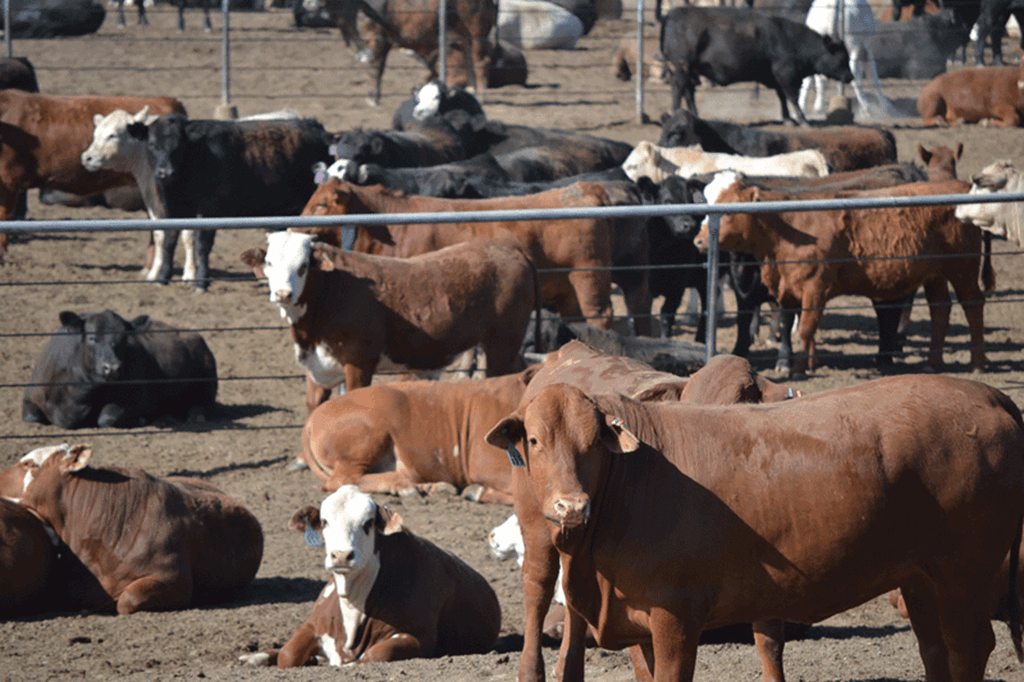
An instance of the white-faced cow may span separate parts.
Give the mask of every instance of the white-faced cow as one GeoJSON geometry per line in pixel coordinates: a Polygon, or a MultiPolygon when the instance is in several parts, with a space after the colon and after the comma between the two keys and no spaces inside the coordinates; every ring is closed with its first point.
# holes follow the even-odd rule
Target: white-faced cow
{"type": "MultiPolygon", "coordinates": [[[[602,648],[640,647],[654,680],[693,680],[700,631],[745,620],[817,622],[900,586],[906,599],[928,680],[981,680],[995,641],[990,622],[992,589],[1004,557],[1019,550],[1024,509],[1024,425],[1019,410],[1006,395],[984,384],[945,376],[911,375],[887,378],[768,405],[705,406],[667,402],[640,402],[618,394],[588,394],[573,385],[546,385],[525,395],[519,409],[493,428],[487,442],[522,459],[516,487],[517,507],[525,539],[524,590],[528,604],[541,595],[537,581],[538,558],[530,550],[547,544],[544,563],[554,554],[560,561],[568,607],[558,669],[582,680],[585,633],[589,625],[602,648]],[[520,513],[520,498],[529,499],[537,511],[529,518],[520,513]]],[[[1015,649],[1023,659],[1019,612],[1011,625],[1015,649]]],[[[520,679],[538,680],[540,670],[520,667],[520,679]]],[[[766,665],[765,680],[783,680],[781,668],[771,673],[766,665]]]]}
{"type": "Polygon", "coordinates": [[[202,480],[180,477],[157,478],[138,468],[94,467],[87,465],[93,451],[86,445],[39,447],[0,473],[0,496],[18,501],[46,522],[95,578],[101,589],[88,606],[96,611],[115,611],[122,615],[142,611],[171,610],[235,599],[252,581],[262,560],[263,535],[259,522],[241,503],[202,480]]]}
{"type": "Polygon", "coordinates": [[[694,90],[702,76],[719,85],[748,81],[758,82],[776,91],[784,120],[791,121],[789,105],[793,107],[797,122],[807,125],[807,120],[797,100],[803,79],[819,73],[846,84],[854,78],[849,65],[849,53],[843,43],[822,35],[803,25],[778,16],[766,15],[738,8],[676,7],[661,18],[659,3],[658,16],[661,21],[661,50],[664,57],[672,66],[672,110],[678,109],[683,99],[691,113],[697,114],[694,90]]]}
{"type": "Polygon", "coordinates": [[[105,427],[134,427],[165,415],[199,419],[212,409],[217,391],[216,361],[202,337],[195,333],[179,333],[168,325],[143,315],[128,321],[113,311],[104,312],[81,315],[68,311],[60,312],[61,327],[52,335],[37,361],[22,401],[22,418],[26,421],[72,429],[94,426],[105,427]]]}
{"type": "Polygon", "coordinates": [[[462,560],[404,528],[400,516],[381,506],[354,485],[343,486],[322,501],[319,509],[309,505],[295,512],[290,527],[306,534],[307,542],[325,547],[324,567],[331,575],[307,619],[281,649],[239,657],[251,665],[276,665],[281,668],[304,666],[315,656],[325,656],[331,665],[402,660],[411,658],[482,653],[491,650],[500,630],[501,614],[499,600],[487,580],[462,560]]]}
{"type": "MultiPolygon", "coordinates": [[[[955,216],[960,220],[1020,245],[1024,242],[1024,205],[1020,202],[999,202],[993,203],[961,204],[956,207],[955,216]]],[[[972,184],[969,194],[975,196],[1002,193],[1017,193],[1024,192],[1024,177],[1011,160],[1000,160],[991,164],[972,176],[972,184]]]]}

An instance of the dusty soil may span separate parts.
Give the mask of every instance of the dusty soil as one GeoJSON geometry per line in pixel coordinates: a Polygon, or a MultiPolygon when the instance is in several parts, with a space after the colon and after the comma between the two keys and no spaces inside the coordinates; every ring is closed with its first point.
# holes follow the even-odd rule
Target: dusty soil
{"type": "MultiPolygon", "coordinates": [[[[304,619],[324,579],[321,550],[310,548],[286,525],[294,509],[323,498],[312,474],[285,471],[298,452],[304,385],[284,329],[263,288],[238,260],[237,253],[263,241],[260,233],[240,229],[219,234],[211,265],[219,279],[204,296],[176,284],[164,288],[137,280],[145,242],[140,232],[16,236],[0,276],[5,300],[0,349],[4,384],[0,388],[0,464],[5,466],[33,447],[63,441],[91,443],[96,464],[137,464],[157,475],[184,473],[203,477],[246,503],[263,523],[267,546],[259,575],[241,601],[221,607],[123,617],[56,612],[0,623],[0,680],[104,679],[331,680],[342,674],[373,681],[412,680],[443,682],[514,678],[523,622],[518,569],[489,556],[485,533],[509,514],[508,508],[479,505],[454,497],[385,499],[414,531],[457,553],[490,579],[501,600],[505,621],[495,651],[484,655],[358,666],[342,672],[322,667],[284,672],[245,668],[237,662],[239,654],[283,644],[304,619]],[[128,317],[144,313],[203,332],[216,356],[222,379],[217,417],[202,424],[164,423],[127,432],[89,430],[69,433],[20,421],[21,387],[61,310],[94,311],[108,307],[128,317]]],[[[385,76],[385,98],[377,110],[364,104],[370,81],[333,32],[292,30],[288,11],[232,15],[232,101],[242,115],[288,107],[322,120],[328,128],[388,127],[392,111],[425,74],[413,60],[396,52],[385,76]]],[[[193,12],[184,38],[174,31],[172,14],[154,11],[152,27],[118,31],[110,18],[98,34],[78,39],[15,42],[15,54],[32,58],[44,91],[61,94],[166,94],[181,97],[194,117],[210,116],[221,99],[219,19],[213,37],[200,32],[193,12]]],[[[531,85],[487,92],[485,105],[491,118],[536,125],[578,129],[631,142],[659,137],[657,125],[636,123],[635,86],[612,79],[608,61],[629,21],[603,21],[570,52],[528,52],[531,85]]],[[[924,678],[911,630],[881,598],[812,627],[805,638],[786,647],[790,680],[892,681],[924,678]]],[[[1004,390],[1024,404],[1024,260],[1004,243],[996,243],[998,288],[986,308],[989,369],[976,377],[1004,390]]],[[[1001,131],[976,126],[923,130],[911,112],[921,83],[885,83],[886,91],[908,117],[885,121],[897,136],[901,160],[915,159],[917,145],[965,143],[962,178],[1003,156],[1024,164],[1024,139],[1019,130],[1001,131]]],[[[825,366],[798,386],[807,392],[874,379],[871,356],[876,346],[873,313],[863,300],[843,299],[832,302],[818,339],[825,366]]],[[[778,103],[771,92],[754,99],[748,85],[702,89],[698,97],[703,116],[762,122],[778,121],[778,103]]],[[[703,646],[696,675],[702,680],[753,680],[760,674],[756,654],[746,642],[703,646]]],[[[587,676],[605,682],[631,679],[632,672],[624,652],[590,651],[587,676]]],[[[1004,626],[995,623],[998,643],[986,673],[989,679],[1024,681],[1024,668],[1013,657],[1004,626]]],[[[955,307],[946,357],[950,374],[967,374],[967,334],[962,312],[955,307]]],[[[920,372],[928,331],[926,309],[919,297],[903,369],[920,372]]],[[[41,206],[32,193],[31,218],[122,218],[119,211],[41,206]]],[[[646,93],[645,110],[655,120],[668,108],[668,88],[656,83],[646,93]]],[[[774,349],[762,338],[751,359],[763,371],[773,367],[774,349]]],[[[727,318],[718,346],[730,349],[734,330],[727,318]]],[[[553,667],[557,650],[546,650],[553,667]]]]}

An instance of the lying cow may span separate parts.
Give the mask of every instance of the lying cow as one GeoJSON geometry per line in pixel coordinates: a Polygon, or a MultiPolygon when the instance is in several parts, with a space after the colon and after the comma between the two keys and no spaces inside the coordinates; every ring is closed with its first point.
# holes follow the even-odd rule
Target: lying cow
{"type": "Polygon", "coordinates": [[[3,587],[0,591],[0,618],[43,610],[39,607],[49,603],[48,594],[52,589],[52,574],[56,560],[56,550],[50,536],[51,530],[25,506],[0,497],[0,583],[3,587]]]}
{"type": "Polygon", "coordinates": [[[744,8],[676,7],[662,17],[659,2],[655,14],[661,22],[661,52],[673,70],[671,80],[671,108],[676,111],[684,99],[690,112],[696,115],[695,89],[702,76],[719,85],[748,81],[758,82],[776,91],[784,120],[791,121],[789,105],[793,107],[797,123],[809,125],[797,101],[803,79],[818,74],[847,84],[853,80],[848,50],[842,42],[819,34],[804,25],[782,17],[752,12],[744,8]]]}
{"type": "Polygon", "coordinates": [[[309,234],[285,231],[267,234],[268,249],[251,249],[242,253],[241,260],[252,267],[259,278],[267,277],[271,300],[289,322],[297,359],[307,370],[307,407],[310,412],[329,397],[331,390],[344,381],[346,392],[369,385],[382,358],[413,370],[440,369],[462,352],[480,343],[487,357],[487,376],[498,376],[522,369],[519,348],[536,301],[537,275],[525,252],[510,240],[474,240],[409,258],[390,258],[350,252],[324,243],[315,243],[309,234]]]}
{"type": "MultiPolygon", "coordinates": [[[[718,242],[723,250],[750,253],[761,262],[761,278],[783,310],[798,311],[803,355],[790,366],[787,357],[780,353],[778,368],[799,374],[816,366],[814,337],[828,300],[839,295],[862,295],[874,301],[891,301],[909,295],[924,285],[932,317],[932,336],[926,364],[934,370],[940,369],[951,307],[947,284],[952,285],[970,328],[972,369],[979,372],[985,365],[983,312],[984,296],[977,280],[982,273],[986,290],[994,289],[994,275],[986,258],[986,268],[981,272],[982,231],[957,221],[950,206],[923,206],[895,212],[886,208],[815,212],[789,212],[722,215],[718,242]],[[880,238],[895,232],[904,236],[897,240],[880,238]]],[[[863,192],[786,194],[745,186],[737,173],[723,172],[704,189],[709,203],[862,197],[924,196],[963,193],[968,189],[962,181],[925,182],[863,192]]],[[[708,231],[706,220],[695,241],[702,249],[707,247],[708,231]]],[[[783,348],[788,350],[787,324],[782,324],[783,348]]]]}
{"type": "MultiPolygon", "coordinates": [[[[638,43],[636,38],[623,38],[613,56],[611,64],[611,72],[614,77],[623,81],[630,81],[637,68],[639,57],[638,43]]],[[[667,82],[670,78],[670,67],[661,56],[657,38],[644,37],[643,79],[667,82]]]]}
{"type": "Polygon", "coordinates": [[[332,665],[402,660],[411,658],[484,653],[492,648],[500,630],[501,612],[496,594],[483,576],[452,554],[411,533],[402,524],[401,517],[380,506],[354,485],[345,485],[323,500],[319,509],[308,505],[292,515],[291,528],[305,533],[308,543],[325,546],[324,568],[333,575],[318,597],[312,612],[282,649],[239,657],[251,665],[276,665],[281,668],[304,666],[320,654],[332,665]]]}
{"type": "Polygon", "coordinates": [[[728,169],[754,175],[818,177],[827,176],[831,171],[828,161],[819,150],[807,149],[764,157],[750,157],[705,151],[698,148],[660,147],[649,141],[640,141],[621,167],[634,182],[643,175],[658,184],[670,175],[677,175],[686,178],[728,169]]]}
{"type": "Polygon", "coordinates": [[[90,596],[92,611],[115,611],[122,616],[139,611],[171,610],[235,599],[252,581],[262,560],[263,536],[259,522],[242,504],[202,480],[180,477],[157,478],[138,468],[89,467],[90,447],[64,445],[35,449],[0,474],[0,495],[20,502],[47,523],[97,580],[101,590],[90,596]],[[131,523],[112,522],[112,519],[131,519],[131,523]]]}
{"type": "MultiPolygon", "coordinates": [[[[93,133],[93,119],[96,114],[106,114],[116,109],[137,111],[148,105],[153,114],[186,113],[181,102],[171,97],[53,96],[26,92],[16,89],[0,90],[0,121],[9,131],[0,150],[0,220],[9,220],[14,216],[19,194],[35,186],[43,190],[58,190],[80,195],[92,195],[109,189],[134,185],[131,175],[111,172],[89,173],[81,165],[80,155],[89,146],[93,133]]],[[[8,233],[0,231],[0,262],[7,250],[8,233]]]]}
{"type": "Polygon", "coordinates": [[[987,67],[964,68],[939,75],[924,86],[919,94],[917,108],[925,126],[934,126],[943,123],[953,125],[963,122],[983,122],[994,127],[1016,127],[1021,125],[1024,114],[1024,92],[1020,89],[1021,67],[987,67]]]}
{"type": "Polygon", "coordinates": [[[357,484],[362,491],[396,495],[411,488],[430,490],[438,481],[450,484],[463,491],[470,486],[479,486],[472,496],[480,502],[512,504],[511,471],[505,457],[482,445],[484,434],[517,405],[535,369],[530,369],[514,374],[475,381],[398,381],[356,389],[323,403],[309,414],[302,435],[302,459],[322,482],[322,490],[331,492],[346,484],[357,484]]]}
{"type": "Polygon", "coordinates": [[[202,419],[212,410],[217,392],[216,361],[202,337],[194,333],[180,333],[144,314],[128,321],[113,311],[81,315],[68,311],[60,312],[61,327],[52,335],[37,361],[21,404],[23,421],[57,425],[66,429],[89,427],[134,427],[168,414],[180,419],[202,419]]]}
{"type": "MultiPolygon", "coordinates": [[[[1024,242],[1024,209],[1019,201],[1018,202],[963,204],[956,206],[955,217],[964,222],[975,226],[987,232],[1014,242],[1019,246],[1024,242]]],[[[1000,160],[991,164],[972,176],[972,184],[969,194],[976,196],[988,195],[998,193],[1021,193],[1024,189],[1024,180],[1021,173],[1010,160],[1000,160]]]]}

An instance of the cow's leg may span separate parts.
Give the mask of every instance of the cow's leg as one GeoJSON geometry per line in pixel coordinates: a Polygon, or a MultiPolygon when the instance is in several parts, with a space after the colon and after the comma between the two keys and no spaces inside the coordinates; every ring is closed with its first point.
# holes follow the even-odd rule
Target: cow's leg
{"type": "Polygon", "coordinates": [[[148,26],[149,24],[147,15],[145,7],[145,0],[137,0],[138,14],[138,26],[148,26]]]}
{"type": "Polygon", "coordinates": [[[634,675],[637,682],[653,682],[654,669],[655,663],[654,659],[653,648],[650,642],[629,647],[629,652],[634,671],[634,675]]]}
{"type": "Polygon", "coordinates": [[[556,678],[561,682],[584,682],[584,663],[586,646],[587,624],[584,618],[568,606],[565,610],[564,629],[558,660],[556,666],[556,678]]]}
{"type": "MultiPolygon", "coordinates": [[[[547,521],[540,512],[540,503],[535,499],[526,501],[516,500],[515,513],[520,520],[523,537],[524,557],[522,570],[523,582],[523,602],[525,614],[523,627],[524,641],[518,672],[518,682],[542,682],[545,678],[545,670],[542,652],[542,638],[544,621],[554,595],[560,567],[559,556],[547,532],[547,521]]],[[[518,490],[523,490],[527,488],[522,481],[517,481],[518,490]]],[[[513,476],[526,476],[522,472],[513,476]]]]}
{"type": "Polygon", "coordinates": [[[943,349],[948,329],[951,305],[951,300],[946,281],[939,279],[933,279],[925,283],[924,287],[929,307],[931,326],[931,337],[927,363],[930,369],[938,371],[943,363],[943,349]]]}
{"type": "Polygon", "coordinates": [[[122,29],[126,27],[126,20],[124,12],[124,0],[119,0],[117,5],[116,20],[116,24],[117,28],[122,28],[122,29]]]}
{"type": "Polygon", "coordinates": [[[329,399],[331,394],[331,388],[321,386],[315,383],[310,375],[307,374],[306,380],[307,384],[306,399],[307,412],[312,412],[318,406],[329,399]]]}
{"type": "Polygon", "coordinates": [[[206,0],[203,7],[204,20],[204,32],[211,33],[213,29],[210,14],[210,6],[214,0],[206,0]]]}
{"type": "Polygon", "coordinates": [[[648,279],[645,271],[640,282],[631,282],[626,286],[620,285],[623,291],[625,305],[632,319],[635,333],[640,336],[651,336],[651,310],[652,302],[648,279]]]}
{"type": "Polygon", "coordinates": [[[97,425],[101,428],[124,427],[135,426],[131,423],[131,414],[122,406],[115,403],[108,403],[101,409],[97,419],[97,425]]]}
{"type": "Polygon", "coordinates": [[[435,642],[424,637],[418,638],[408,633],[397,633],[376,643],[364,652],[359,658],[359,662],[377,662],[405,660],[422,656],[434,648],[435,642]]]}
{"type": "Polygon", "coordinates": [[[790,373],[793,368],[792,331],[798,311],[791,308],[782,308],[780,305],[779,312],[779,350],[775,369],[779,372],[790,373]]]}
{"type": "Polygon", "coordinates": [[[602,329],[611,329],[613,325],[613,311],[611,303],[611,279],[609,271],[598,271],[576,270],[568,273],[568,278],[575,292],[580,311],[587,323],[602,329]]]}
{"type": "Polygon", "coordinates": [[[174,254],[179,236],[179,230],[154,230],[153,234],[155,246],[155,255],[153,265],[147,278],[162,284],[168,284],[173,274],[173,266],[174,254]]]}
{"type": "Polygon", "coordinates": [[[801,342],[801,356],[794,362],[793,369],[794,374],[802,374],[805,370],[809,371],[815,369],[816,361],[815,335],[823,314],[825,303],[824,299],[805,295],[800,313],[798,332],[801,342]]]}
{"type": "Polygon", "coordinates": [[[893,358],[902,352],[903,336],[900,331],[900,327],[903,316],[913,300],[915,294],[911,293],[907,296],[889,301],[871,301],[877,316],[879,335],[879,351],[876,357],[876,365],[880,368],[889,368],[893,363],[893,358]]]}
{"type": "Polygon", "coordinates": [[[273,652],[269,652],[272,658],[267,662],[270,666],[276,662],[277,667],[282,668],[300,667],[306,664],[320,648],[320,640],[310,623],[304,623],[293,635],[275,656],[273,652]]]}
{"type": "Polygon", "coordinates": [[[391,47],[390,43],[382,37],[376,37],[371,39],[370,46],[360,54],[359,58],[368,61],[373,69],[374,85],[369,102],[372,106],[379,106],[380,102],[383,73],[385,69],[387,57],[391,47]]]}
{"type": "Polygon", "coordinates": [[[769,621],[760,621],[752,623],[755,644],[759,654],[762,665],[763,682],[785,682],[783,667],[783,652],[785,644],[785,623],[779,619],[769,621]]]}
{"type": "Polygon", "coordinates": [[[177,29],[180,33],[185,31],[185,15],[184,17],[185,10],[186,0],[177,0],[178,14],[177,25],[177,29]]]}
{"type": "Polygon", "coordinates": [[[691,682],[694,674],[700,631],[700,627],[683,621],[676,615],[658,607],[653,607],[650,613],[650,624],[652,635],[652,646],[655,663],[654,678],[655,682],[667,682],[672,681],[691,682]]]}
{"type": "Polygon", "coordinates": [[[216,230],[198,230],[194,237],[195,248],[194,249],[195,273],[193,279],[192,286],[199,291],[206,291],[210,283],[210,274],[209,261],[216,234],[216,230]]]}
{"type": "Polygon", "coordinates": [[[802,108],[797,100],[798,91],[787,93],[780,87],[775,89],[780,105],[782,118],[784,122],[797,123],[804,125],[809,125],[808,121],[802,108]],[[793,119],[790,115],[787,99],[792,102],[794,111],[797,119],[793,119]]]}
{"type": "Polygon", "coordinates": [[[803,79],[801,84],[799,96],[797,101],[800,107],[805,111],[810,111],[807,107],[811,86],[814,81],[814,77],[808,76],[803,79]]]}
{"type": "Polygon", "coordinates": [[[965,268],[963,272],[957,272],[958,279],[951,279],[952,286],[962,309],[968,325],[971,347],[971,366],[973,371],[978,372],[983,370],[987,361],[985,350],[984,327],[984,295],[977,285],[977,278],[973,268],[965,268]]]}
{"type": "Polygon", "coordinates": [[[183,230],[181,233],[181,240],[183,245],[184,255],[184,263],[182,273],[182,281],[195,286],[196,278],[196,242],[197,230],[183,230]]]}
{"type": "Polygon", "coordinates": [[[492,66],[489,45],[486,36],[477,36],[469,38],[471,48],[465,52],[471,63],[466,65],[467,71],[473,79],[472,88],[477,99],[482,105],[484,102],[485,92],[488,86],[488,77],[492,66]]]}
{"type": "Polygon", "coordinates": [[[138,579],[128,585],[117,599],[117,611],[119,615],[126,615],[140,611],[155,611],[187,607],[191,604],[193,588],[191,575],[184,569],[172,582],[150,576],[138,579]]]}

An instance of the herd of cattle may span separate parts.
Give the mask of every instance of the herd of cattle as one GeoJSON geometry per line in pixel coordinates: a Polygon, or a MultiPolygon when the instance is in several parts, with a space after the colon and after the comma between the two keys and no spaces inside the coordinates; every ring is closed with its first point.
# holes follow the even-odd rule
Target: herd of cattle
{"type": "MultiPolygon", "coordinates": [[[[685,288],[708,294],[702,265],[711,232],[702,214],[607,217],[592,211],[565,219],[370,223],[277,230],[239,256],[269,286],[269,300],[288,324],[296,359],[308,373],[299,465],[314,474],[327,498],[296,511],[289,525],[323,550],[329,579],[306,620],[284,646],[239,657],[251,665],[303,666],[319,656],[333,665],[490,651],[501,628],[501,608],[488,581],[458,557],[414,534],[371,495],[450,486],[474,500],[513,506],[523,575],[525,620],[519,680],[543,680],[542,638],[555,592],[563,603],[559,674],[582,679],[585,645],[629,649],[637,680],[692,679],[702,630],[751,622],[766,680],[782,680],[786,622],[814,623],[884,593],[912,623],[929,680],[981,680],[993,645],[992,616],[1007,620],[1018,657],[1024,662],[1022,543],[1024,536],[1024,418],[1008,396],[979,382],[931,374],[894,376],[809,395],[759,376],[745,359],[763,302],[780,309],[778,368],[796,374],[815,369],[815,333],[830,298],[852,294],[872,300],[879,318],[879,365],[900,356],[905,312],[923,286],[933,322],[926,369],[941,370],[953,288],[968,320],[972,369],[985,368],[984,293],[996,287],[989,256],[992,236],[1022,241],[1019,203],[998,203],[723,215],[718,238],[739,311],[737,346],[684,377],[576,341],[552,343],[541,321],[613,329],[612,287],[620,289],[637,339],[659,334],[693,365],[694,346],[669,339],[685,288]],[[474,348],[486,357],[486,379],[453,382],[420,379],[370,384],[384,366],[415,372],[439,370],[474,348]],[[798,314],[801,352],[794,355],[789,335],[798,314]],[[544,359],[528,366],[523,349],[530,343],[544,359]]],[[[955,175],[962,148],[917,149],[922,165],[898,163],[894,137],[884,129],[849,125],[769,130],[697,117],[692,89],[702,75],[720,83],[752,79],[777,89],[784,117],[807,123],[796,99],[802,80],[816,73],[849,81],[849,53],[841,42],[738,11],[677,8],[664,17],[661,50],[671,65],[675,111],[662,121],[662,138],[633,145],[567,130],[533,128],[491,120],[470,93],[431,80],[396,112],[393,129],[328,132],[320,122],[282,112],[245,121],[191,120],[180,102],[168,97],[62,97],[12,88],[0,90],[0,219],[14,219],[19,198],[29,187],[83,197],[128,188],[152,218],[379,215],[1019,192],[1024,181],[1010,162],[997,161],[966,182],[955,175]]],[[[91,448],[68,444],[36,448],[0,473],[0,616],[56,607],[125,614],[230,601],[251,585],[263,558],[263,532],[255,515],[203,480],[90,464],[91,448]]],[[[217,361],[202,338],[141,315],[129,320],[109,309],[101,313],[62,312],[23,394],[23,419],[64,428],[138,426],[166,415],[197,420],[216,404],[217,361]]],[[[923,117],[1019,124],[1024,108],[1019,67],[960,70],[927,85],[919,103],[923,117]]],[[[186,280],[206,291],[215,230],[186,233],[186,280]]],[[[171,279],[177,232],[156,229],[144,276],[164,284],[171,279]]]]}

